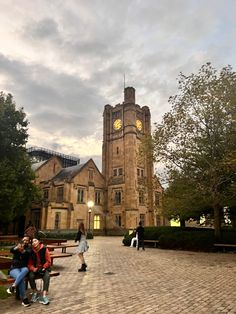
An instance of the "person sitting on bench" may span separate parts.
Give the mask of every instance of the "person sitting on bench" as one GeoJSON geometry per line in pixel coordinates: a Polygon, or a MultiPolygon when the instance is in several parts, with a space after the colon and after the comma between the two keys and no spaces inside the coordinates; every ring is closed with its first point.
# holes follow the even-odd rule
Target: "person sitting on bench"
{"type": "Polygon", "coordinates": [[[31,288],[33,292],[31,300],[32,302],[36,302],[38,299],[40,304],[41,303],[45,305],[49,304],[49,300],[47,296],[50,280],[50,273],[51,259],[49,251],[37,238],[33,238],[32,243],[32,251],[31,256],[29,260],[28,267],[30,272],[29,273],[29,281],[31,288]],[[41,297],[38,296],[36,288],[36,284],[35,280],[39,278],[42,278],[43,282],[43,293],[41,297]]]}
{"type": "Polygon", "coordinates": [[[138,235],[139,234],[135,233],[135,237],[132,238],[130,247],[134,247],[134,241],[135,243],[136,241],[135,246],[138,247],[138,235]]]}
{"type": "Polygon", "coordinates": [[[29,251],[25,250],[24,246],[24,242],[22,240],[18,242],[16,246],[11,249],[10,251],[13,255],[12,263],[10,269],[9,274],[13,279],[14,277],[15,281],[12,285],[12,286],[7,289],[8,294],[12,294],[14,293],[16,288],[20,289],[19,290],[19,294],[20,298],[22,301],[22,305],[26,307],[31,305],[26,295],[25,290],[25,278],[29,271],[27,266],[30,255],[29,251]]]}

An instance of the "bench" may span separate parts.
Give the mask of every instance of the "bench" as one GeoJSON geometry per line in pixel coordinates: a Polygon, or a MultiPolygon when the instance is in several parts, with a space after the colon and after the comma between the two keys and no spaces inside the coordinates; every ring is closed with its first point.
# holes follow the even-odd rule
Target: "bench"
{"type": "Polygon", "coordinates": [[[62,245],[60,244],[65,243],[68,241],[65,239],[58,239],[50,238],[46,238],[41,240],[43,243],[48,245],[49,244],[62,245]]]}
{"type": "Polygon", "coordinates": [[[153,246],[157,248],[158,244],[159,244],[159,240],[152,240],[146,239],[145,238],[144,243],[149,243],[153,244],[153,246]]]}
{"type": "Polygon", "coordinates": [[[222,248],[225,253],[227,249],[231,249],[235,248],[236,250],[236,244],[230,244],[220,243],[216,243],[215,242],[214,247],[222,248]]]}
{"type": "MultiPolygon", "coordinates": [[[[7,274],[6,279],[2,278],[0,278],[0,285],[7,285],[12,284],[15,280],[15,279],[11,277],[8,275],[7,274]]],[[[51,271],[50,273],[50,277],[55,277],[60,275],[60,272],[56,271],[51,271]]],[[[28,287],[28,279],[26,276],[26,287],[28,287]]],[[[40,279],[42,277],[38,276],[38,278],[36,275],[36,279],[40,279]]]]}
{"type": "Polygon", "coordinates": [[[15,236],[0,236],[0,243],[9,243],[13,244],[11,243],[15,244],[18,240],[19,242],[19,238],[15,236]]]}
{"type": "Polygon", "coordinates": [[[54,249],[62,249],[62,253],[66,253],[66,249],[69,248],[76,247],[79,245],[77,244],[65,244],[57,245],[49,244],[48,246],[47,244],[47,249],[48,247],[49,251],[54,251],[54,249]]]}
{"type": "Polygon", "coordinates": [[[51,261],[51,265],[53,265],[53,262],[54,258],[59,258],[70,257],[73,255],[70,253],[54,253],[50,252],[51,261]]]}
{"type": "Polygon", "coordinates": [[[0,250],[0,256],[6,257],[11,256],[12,256],[12,252],[11,254],[10,250],[0,250]]]}

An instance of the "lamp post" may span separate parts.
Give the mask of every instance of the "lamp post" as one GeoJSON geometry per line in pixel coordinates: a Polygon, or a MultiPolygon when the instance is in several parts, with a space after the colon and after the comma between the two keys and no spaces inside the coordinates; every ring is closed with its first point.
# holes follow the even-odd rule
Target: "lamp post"
{"type": "Polygon", "coordinates": [[[88,201],[87,206],[88,204],[88,221],[89,227],[88,232],[91,233],[91,217],[92,209],[94,205],[94,202],[92,201],[88,201]]]}

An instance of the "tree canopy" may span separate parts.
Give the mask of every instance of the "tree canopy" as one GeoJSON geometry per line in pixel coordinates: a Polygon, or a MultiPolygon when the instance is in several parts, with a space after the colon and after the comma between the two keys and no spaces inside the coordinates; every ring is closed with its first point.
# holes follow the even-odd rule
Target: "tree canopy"
{"type": "MultiPolygon", "coordinates": [[[[225,206],[229,206],[231,201],[235,198],[235,153],[236,149],[235,132],[236,81],[236,73],[232,70],[231,66],[224,67],[219,72],[210,65],[212,64],[208,63],[201,67],[198,73],[187,76],[180,72],[178,81],[179,85],[177,95],[169,97],[169,102],[172,106],[170,112],[165,114],[161,123],[157,124],[151,140],[153,151],[153,157],[155,161],[165,162],[170,172],[177,170],[180,175],[185,181],[188,186],[188,194],[190,186],[193,195],[198,195],[207,206],[213,208],[214,212],[214,218],[215,236],[220,237],[220,217],[221,211],[225,206]]],[[[190,211],[190,208],[194,208],[190,201],[185,208],[190,211]]],[[[195,202],[201,203],[197,198],[195,202]]],[[[195,208],[200,208],[196,203],[195,208]]]]}
{"type": "Polygon", "coordinates": [[[17,109],[13,99],[12,95],[1,92],[0,95],[0,221],[6,223],[11,221],[24,213],[28,208],[33,199],[38,195],[38,190],[32,181],[34,178],[34,174],[31,168],[30,160],[27,155],[25,146],[28,138],[27,129],[28,123],[23,108],[17,109]]]}

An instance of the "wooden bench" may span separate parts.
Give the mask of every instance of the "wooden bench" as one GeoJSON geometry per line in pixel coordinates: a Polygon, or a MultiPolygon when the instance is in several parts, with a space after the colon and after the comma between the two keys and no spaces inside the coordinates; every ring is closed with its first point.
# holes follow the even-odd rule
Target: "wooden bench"
{"type": "Polygon", "coordinates": [[[46,239],[41,239],[42,242],[47,245],[49,244],[62,245],[60,244],[65,243],[68,241],[65,239],[60,239],[48,238],[44,238],[46,239]]]}
{"type": "Polygon", "coordinates": [[[62,249],[62,253],[66,253],[66,249],[69,248],[76,247],[79,245],[77,244],[65,244],[57,245],[49,244],[48,246],[47,244],[47,249],[48,247],[49,251],[54,251],[54,249],[62,249]]]}
{"type": "Polygon", "coordinates": [[[73,255],[70,253],[54,253],[50,252],[51,261],[51,265],[53,265],[53,262],[54,258],[61,258],[70,257],[73,255]]]}
{"type": "MultiPolygon", "coordinates": [[[[9,276],[10,275],[6,276],[6,279],[2,279],[1,277],[0,281],[0,285],[7,285],[12,284],[15,280],[15,279],[11,277],[9,276]]],[[[56,271],[51,271],[50,273],[50,277],[55,277],[60,275],[60,272],[56,271]]],[[[28,279],[26,276],[26,287],[28,287],[28,279]]],[[[40,279],[41,278],[40,276],[36,276],[36,279],[40,279]]]]}
{"type": "MultiPolygon", "coordinates": [[[[9,258],[0,257],[0,270],[6,269],[4,270],[6,270],[10,269],[12,261],[12,260],[13,259],[9,258]]],[[[6,275],[5,278],[0,278],[0,285],[5,285],[12,284],[15,280],[8,275],[6,275]]],[[[60,272],[56,271],[51,271],[50,273],[50,277],[55,277],[60,275],[60,272]]],[[[27,281],[28,281],[28,278],[26,276],[26,281],[27,281]]],[[[27,288],[28,282],[26,282],[26,286],[27,288]]],[[[38,280],[40,277],[39,275],[38,280]]],[[[37,277],[36,278],[37,280],[37,277]]]]}
{"type": "Polygon", "coordinates": [[[12,256],[12,252],[11,254],[10,250],[0,250],[0,256],[7,257],[11,256],[10,257],[12,256]]]}
{"type": "Polygon", "coordinates": [[[145,238],[144,243],[149,243],[153,244],[153,246],[157,248],[158,244],[159,244],[159,240],[152,240],[146,239],[145,238]]]}
{"type": "Polygon", "coordinates": [[[220,243],[216,243],[215,242],[214,247],[222,248],[225,253],[227,249],[231,249],[235,248],[236,250],[236,244],[230,244],[220,243]]]}
{"type": "Polygon", "coordinates": [[[0,236],[0,243],[9,243],[13,244],[11,243],[15,244],[18,240],[19,242],[19,240],[18,236],[0,236]]]}

